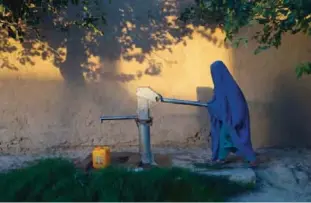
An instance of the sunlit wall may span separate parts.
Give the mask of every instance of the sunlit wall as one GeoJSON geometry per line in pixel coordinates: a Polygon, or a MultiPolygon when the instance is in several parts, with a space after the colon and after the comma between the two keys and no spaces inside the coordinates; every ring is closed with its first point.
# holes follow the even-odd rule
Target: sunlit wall
{"type": "MultiPolygon", "coordinates": [[[[0,150],[13,153],[104,145],[109,145],[120,148],[138,145],[136,124],[132,121],[107,122],[100,125],[99,116],[104,115],[124,115],[136,113],[136,102],[135,91],[138,86],[150,86],[164,96],[174,98],[205,101],[211,98],[213,85],[211,79],[209,65],[215,60],[223,60],[240,84],[250,104],[252,123],[252,136],[255,147],[279,144],[285,145],[295,138],[297,125],[289,129],[288,122],[299,119],[306,124],[309,114],[306,97],[309,93],[308,78],[297,82],[294,76],[294,65],[298,62],[310,58],[308,47],[310,40],[302,36],[287,37],[283,46],[278,51],[272,50],[258,56],[253,56],[252,51],[255,45],[251,44],[246,48],[232,49],[223,42],[224,33],[219,29],[188,26],[184,28],[174,22],[181,8],[190,1],[159,1],[125,0],[106,5],[108,24],[105,28],[106,34],[100,38],[74,29],[68,37],[43,25],[43,32],[47,40],[43,43],[30,42],[22,45],[5,40],[1,42],[0,94],[2,99],[0,106],[0,150]],[[299,109],[302,105],[307,109],[295,114],[297,107],[296,102],[283,106],[284,100],[299,98],[299,109]],[[288,140],[272,139],[275,137],[286,136],[288,140]],[[295,116],[291,116],[285,112],[292,112],[295,116]],[[287,94],[277,94],[288,90],[287,94]]],[[[154,123],[152,127],[152,141],[154,145],[167,146],[184,146],[189,147],[201,145],[208,147],[207,138],[209,127],[206,110],[195,107],[180,106],[167,104],[156,104],[151,107],[154,123]]],[[[308,131],[297,132],[307,135],[308,131]]]]}

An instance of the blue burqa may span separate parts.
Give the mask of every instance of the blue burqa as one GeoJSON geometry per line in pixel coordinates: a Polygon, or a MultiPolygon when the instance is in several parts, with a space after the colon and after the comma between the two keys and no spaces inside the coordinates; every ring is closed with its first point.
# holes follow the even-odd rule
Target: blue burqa
{"type": "Polygon", "coordinates": [[[208,109],[210,117],[211,123],[212,151],[212,160],[215,161],[219,159],[220,137],[220,133],[221,129],[225,124],[228,129],[230,138],[235,150],[236,154],[251,162],[256,159],[254,151],[252,145],[250,135],[250,126],[249,111],[247,103],[245,98],[241,90],[223,62],[221,61],[215,61],[211,66],[211,73],[214,85],[214,92],[213,99],[208,102],[208,109]]]}

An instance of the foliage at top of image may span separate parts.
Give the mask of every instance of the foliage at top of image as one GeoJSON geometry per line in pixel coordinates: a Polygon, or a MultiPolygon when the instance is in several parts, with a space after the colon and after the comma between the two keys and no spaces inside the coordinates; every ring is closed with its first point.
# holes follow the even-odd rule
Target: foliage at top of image
{"type": "MultiPolygon", "coordinates": [[[[181,14],[179,20],[186,22],[197,23],[210,26],[212,22],[221,26],[224,30],[226,34],[226,40],[231,41],[233,46],[237,47],[242,44],[247,44],[249,40],[254,40],[258,43],[258,47],[253,52],[257,54],[272,47],[277,48],[281,45],[283,36],[286,33],[296,34],[303,33],[307,35],[311,35],[311,0],[195,0],[194,5],[187,7],[181,14]],[[237,37],[237,34],[242,27],[255,25],[253,24],[258,24],[262,25],[262,29],[254,34],[251,38],[237,37]]],[[[1,33],[5,32],[11,37],[23,42],[26,36],[31,36],[32,42],[37,39],[40,41],[43,37],[39,25],[46,24],[46,22],[52,23],[54,28],[64,32],[68,31],[72,27],[76,27],[91,31],[93,35],[103,36],[103,25],[106,25],[107,20],[102,6],[98,6],[104,1],[96,0],[0,0],[0,23],[1,33]],[[69,7],[77,15],[68,15],[69,7]]],[[[304,61],[297,65],[296,72],[297,77],[311,73],[311,62],[304,61]]],[[[153,38],[150,43],[155,43],[154,47],[164,47],[168,40],[160,39],[156,44],[153,38]]],[[[178,28],[169,29],[170,33],[175,33],[178,28]]],[[[132,44],[124,43],[123,47],[132,47],[132,44]]],[[[160,29],[165,29],[164,24],[156,27],[160,29]]],[[[7,46],[6,43],[2,42],[2,46],[7,46]]],[[[145,21],[152,26],[151,21],[145,21]]],[[[163,24],[168,23],[160,21],[159,24],[163,24]]],[[[148,51],[152,50],[149,47],[148,51]]],[[[138,41],[135,45],[139,44],[138,41]]]]}
{"type": "MultiPolygon", "coordinates": [[[[195,0],[195,5],[185,9],[179,18],[185,22],[194,21],[198,21],[205,24],[210,22],[212,18],[214,20],[223,27],[226,34],[226,40],[230,40],[235,47],[241,44],[246,44],[251,39],[243,38],[237,38],[235,37],[242,27],[258,24],[262,25],[262,29],[254,34],[251,38],[257,42],[258,46],[254,53],[257,54],[272,47],[279,48],[282,42],[282,38],[285,33],[297,34],[298,33],[303,33],[309,36],[311,35],[311,0],[195,0]]],[[[311,74],[311,62],[303,62],[297,66],[296,71],[297,77],[300,77],[304,74],[311,74]]]]}
{"type": "Polygon", "coordinates": [[[163,65],[172,66],[177,62],[153,52],[157,50],[167,50],[172,53],[172,46],[178,43],[184,42],[184,36],[189,36],[192,30],[182,27],[184,23],[166,17],[177,15],[178,2],[172,1],[148,1],[143,5],[137,1],[85,0],[0,0],[0,35],[3,39],[0,43],[0,67],[15,71],[27,66],[34,67],[39,58],[50,61],[61,73],[67,82],[80,81],[84,80],[97,81],[101,79],[113,79],[123,82],[139,79],[145,75],[159,75],[163,65]],[[105,70],[111,67],[101,65],[103,60],[116,61],[121,57],[128,61],[134,60],[140,63],[147,62],[145,69],[133,74],[117,74],[112,67],[117,64],[112,65],[110,70],[105,70]],[[90,57],[95,57],[99,62],[90,61],[90,57]],[[154,57],[158,60],[155,69],[154,57]],[[133,51],[140,48],[140,52],[133,51]]]}
{"type": "Polygon", "coordinates": [[[0,0],[0,27],[9,34],[9,36],[22,42],[26,34],[35,33],[40,38],[40,34],[38,26],[48,20],[52,20],[55,29],[62,31],[66,31],[72,26],[76,26],[88,29],[102,36],[103,31],[98,28],[98,23],[105,23],[106,21],[104,13],[102,13],[99,0],[13,0],[0,0]],[[66,11],[71,4],[77,7],[76,18],[67,18],[66,11]]]}
{"type": "Polygon", "coordinates": [[[220,177],[211,177],[200,175],[179,168],[165,169],[156,168],[140,172],[130,171],[124,168],[118,168],[112,167],[105,169],[91,172],[87,174],[76,169],[74,165],[69,161],[61,159],[46,159],[38,162],[25,168],[13,170],[6,173],[0,173],[0,201],[50,201],[48,202],[61,201],[65,202],[70,201],[88,202],[95,201],[112,202],[129,201],[133,202],[140,201],[154,202],[163,201],[171,202],[214,201],[224,201],[229,198],[252,189],[250,186],[242,185],[228,181],[228,179],[220,177]]]}
{"type": "MultiPolygon", "coordinates": [[[[83,50],[79,51],[86,55],[91,54],[90,47],[97,42],[94,40],[87,46],[86,32],[92,37],[103,36],[103,27],[106,23],[106,19],[105,14],[101,5],[104,1],[96,0],[7,0],[0,0],[0,35],[2,39],[0,42],[0,68],[7,68],[16,71],[20,69],[19,65],[25,66],[28,65],[35,66],[35,61],[34,57],[40,57],[44,60],[51,60],[57,68],[64,62],[65,53],[59,49],[67,46],[70,38],[70,31],[80,31],[85,34],[77,40],[76,46],[83,46],[83,50]],[[49,30],[56,30],[60,32],[60,37],[51,38],[47,36],[49,30]],[[7,53],[14,54],[16,61],[9,57],[7,53]],[[9,40],[13,38],[14,40],[9,40]]],[[[75,67],[76,70],[82,69],[88,73],[89,69],[85,67],[86,60],[77,62],[79,66],[75,67]]]]}

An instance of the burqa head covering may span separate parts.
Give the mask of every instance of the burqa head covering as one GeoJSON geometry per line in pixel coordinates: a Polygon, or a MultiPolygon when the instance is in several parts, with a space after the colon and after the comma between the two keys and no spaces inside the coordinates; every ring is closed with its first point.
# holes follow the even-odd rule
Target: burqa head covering
{"type": "Polygon", "coordinates": [[[241,125],[246,117],[248,117],[248,107],[244,96],[240,88],[230,73],[225,65],[222,61],[216,61],[211,64],[211,73],[214,85],[214,96],[212,108],[216,115],[223,122],[227,122],[227,124],[234,126],[241,125]]]}

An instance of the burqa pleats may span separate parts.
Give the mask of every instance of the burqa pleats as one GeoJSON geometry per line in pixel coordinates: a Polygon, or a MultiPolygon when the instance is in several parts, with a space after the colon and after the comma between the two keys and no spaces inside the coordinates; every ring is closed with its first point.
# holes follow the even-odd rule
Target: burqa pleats
{"type": "Polygon", "coordinates": [[[215,61],[211,66],[211,73],[214,85],[214,93],[213,98],[208,104],[208,109],[210,117],[211,123],[212,149],[212,160],[219,160],[219,144],[221,128],[225,125],[230,136],[230,139],[237,151],[236,152],[238,155],[244,157],[248,161],[253,161],[256,159],[254,151],[252,145],[250,135],[250,124],[249,111],[247,103],[245,98],[240,88],[230,73],[225,65],[222,61],[215,61]]]}

